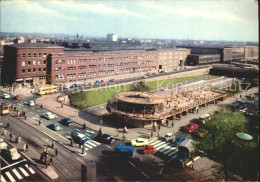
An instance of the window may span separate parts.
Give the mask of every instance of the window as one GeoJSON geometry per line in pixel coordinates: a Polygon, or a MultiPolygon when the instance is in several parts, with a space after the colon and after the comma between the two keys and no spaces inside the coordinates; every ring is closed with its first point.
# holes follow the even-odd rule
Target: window
{"type": "Polygon", "coordinates": [[[33,65],[36,65],[36,61],[33,61],[33,65]]]}
{"type": "Polygon", "coordinates": [[[36,58],[36,53],[35,54],[34,52],[33,57],[36,58]]]}
{"type": "Polygon", "coordinates": [[[42,55],[43,54],[39,53],[38,57],[41,57],[42,55]]]}
{"type": "Polygon", "coordinates": [[[25,58],[25,54],[22,54],[22,57],[25,58]]]}
{"type": "Polygon", "coordinates": [[[41,61],[38,61],[38,65],[41,65],[41,61]]]}
{"type": "Polygon", "coordinates": [[[25,61],[22,61],[22,66],[25,66],[25,61]]]}
{"type": "Polygon", "coordinates": [[[46,57],[47,55],[47,53],[43,53],[43,57],[46,57]]]}
{"type": "Polygon", "coordinates": [[[33,72],[36,72],[36,68],[33,68],[33,72]]]}
{"type": "Polygon", "coordinates": [[[25,69],[22,69],[22,73],[25,73],[25,69]]]}
{"type": "Polygon", "coordinates": [[[31,53],[28,53],[28,58],[32,57],[31,56],[31,53]]]}
{"type": "Polygon", "coordinates": [[[41,71],[41,68],[38,68],[38,71],[41,71]]]}
{"type": "Polygon", "coordinates": [[[30,66],[31,65],[31,61],[28,61],[28,65],[30,66]]]}
{"type": "Polygon", "coordinates": [[[46,64],[47,62],[48,61],[43,61],[43,64],[46,64]]]}
{"type": "Polygon", "coordinates": [[[40,76],[40,80],[46,80],[46,76],[40,76]]]}
{"type": "Polygon", "coordinates": [[[31,71],[31,69],[28,69],[28,73],[32,72],[31,71]]]}
{"type": "Polygon", "coordinates": [[[46,68],[43,68],[43,71],[46,71],[46,68]]]}

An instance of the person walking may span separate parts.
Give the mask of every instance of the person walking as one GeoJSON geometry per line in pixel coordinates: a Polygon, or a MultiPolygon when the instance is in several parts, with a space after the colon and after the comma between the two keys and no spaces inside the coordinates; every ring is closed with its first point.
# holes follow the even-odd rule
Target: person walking
{"type": "Polygon", "coordinates": [[[10,123],[8,121],[6,128],[8,129],[10,127],[10,123]]]}
{"type": "Polygon", "coordinates": [[[74,139],[70,138],[71,143],[70,144],[72,147],[73,145],[73,140],[74,139]]]}
{"type": "Polygon", "coordinates": [[[27,118],[27,116],[25,114],[24,117],[25,121],[27,118]]]}
{"type": "Polygon", "coordinates": [[[40,107],[41,107],[42,110],[43,107],[42,103],[40,107]]]}
{"type": "Polygon", "coordinates": [[[41,120],[39,120],[39,127],[41,124],[41,120]]]}
{"type": "Polygon", "coordinates": [[[29,146],[26,142],[25,147],[26,145],[26,151],[30,150],[29,149],[29,146]]]}
{"type": "Polygon", "coordinates": [[[160,129],[160,123],[158,126],[158,132],[160,129]]]}
{"type": "Polygon", "coordinates": [[[10,138],[10,141],[12,141],[12,137],[13,137],[12,133],[9,134],[10,138]]]}
{"type": "Polygon", "coordinates": [[[52,147],[54,150],[55,145],[55,141],[53,141],[52,143],[52,147]]]}
{"type": "Polygon", "coordinates": [[[1,121],[0,124],[1,130],[2,128],[3,123],[1,121]]]}
{"type": "Polygon", "coordinates": [[[82,141],[80,139],[79,145],[79,149],[81,149],[82,143],[82,141]]]}
{"type": "Polygon", "coordinates": [[[167,127],[168,127],[169,121],[167,119],[166,122],[167,127]]]}
{"type": "Polygon", "coordinates": [[[6,129],[3,129],[3,135],[5,136],[7,132],[6,129]]]}
{"type": "Polygon", "coordinates": [[[55,157],[59,156],[58,155],[58,149],[56,147],[55,152],[55,157]]]}
{"type": "Polygon", "coordinates": [[[52,156],[49,161],[49,164],[52,165],[53,165],[53,161],[52,156]]]}
{"type": "Polygon", "coordinates": [[[25,153],[26,150],[26,144],[24,144],[23,149],[25,153]]]}
{"type": "Polygon", "coordinates": [[[174,124],[172,121],[172,126],[173,128],[174,124]]]}

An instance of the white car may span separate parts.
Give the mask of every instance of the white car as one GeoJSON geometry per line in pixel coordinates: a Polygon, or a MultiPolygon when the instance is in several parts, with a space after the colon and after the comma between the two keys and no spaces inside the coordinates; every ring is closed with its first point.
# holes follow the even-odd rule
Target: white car
{"type": "Polygon", "coordinates": [[[148,145],[148,140],[146,139],[141,138],[137,138],[137,139],[131,141],[131,145],[135,147],[136,146],[144,146],[148,145]]]}
{"type": "Polygon", "coordinates": [[[4,142],[4,141],[1,137],[0,139],[0,150],[4,150],[3,149],[7,150],[8,146],[6,142],[4,142]]]}
{"type": "Polygon", "coordinates": [[[3,96],[2,97],[6,99],[11,97],[10,96],[10,95],[5,93],[1,95],[3,96]]]}
{"type": "Polygon", "coordinates": [[[35,106],[35,103],[32,99],[29,103],[29,106],[32,106],[30,107],[35,106]]]}
{"type": "Polygon", "coordinates": [[[11,148],[10,150],[9,148],[9,152],[8,150],[10,157],[11,155],[11,159],[13,160],[16,160],[20,158],[21,156],[18,152],[16,148],[11,148]]]}
{"type": "Polygon", "coordinates": [[[42,116],[43,117],[49,120],[52,119],[54,119],[56,116],[50,112],[45,112],[47,113],[43,113],[42,116]]]}

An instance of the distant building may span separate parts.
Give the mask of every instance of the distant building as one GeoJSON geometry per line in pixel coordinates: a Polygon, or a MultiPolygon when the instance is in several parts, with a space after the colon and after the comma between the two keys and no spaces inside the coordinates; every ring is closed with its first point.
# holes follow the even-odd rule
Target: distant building
{"type": "Polygon", "coordinates": [[[20,38],[16,38],[14,41],[15,44],[20,43],[24,43],[25,41],[24,37],[18,37],[20,38]]]}
{"type": "Polygon", "coordinates": [[[110,42],[117,42],[117,38],[118,39],[117,35],[113,34],[107,34],[107,41],[110,42]]]}
{"type": "Polygon", "coordinates": [[[3,83],[9,82],[24,83],[31,83],[35,84],[48,82],[49,83],[56,83],[81,80],[101,78],[109,76],[120,75],[131,73],[148,72],[148,71],[155,72],[162,70],[170,70],[171,71],[182,63],[184,63],[188,54],[190,54],[190,50],[182,48],[180,49],[154,50],[121,50],[115,51],[101,50],[96,52],[92,51],[69,49],[56,45],[41,43],[24,43],[22,44],[15,44],[11,46],[5,46],[4,51],[3,78],[9,78],[3,81],[3,83]]]}

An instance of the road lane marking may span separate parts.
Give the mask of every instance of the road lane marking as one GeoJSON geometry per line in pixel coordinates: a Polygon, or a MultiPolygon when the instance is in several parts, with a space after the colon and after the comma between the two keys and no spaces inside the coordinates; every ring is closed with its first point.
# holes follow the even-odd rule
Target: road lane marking
{"type": "Polygon", "coordinates": [[[95,144],[90,142],[89,140],[88,144],[94,147],[99,146],[95,144]]]}
{"type": "Polygon", "coordinates": [[[22,176],[18,173],[16,169],[14,169],[12,170],[19,180],[22,179],[22,176]]]}
{"type": "Polygon", "coordinates": [[[87,144],[85,144],[83,145],[91,149],[92,147],[93,149],[93,147],[87,144]]]}
{"type": "Polygon", "coordinates": [[[92,142],[98,145],[100,145],[100,143],[93,140],[91,140],[92,142]]]}
{"type": "Polygon", "coordinates": [[[19,167],[20,171],[27,177],[30,175],[21,167],[19,167]]]}
{"type": "Polygon", "coordinates": [[[9,172],[7,172],[5,173],[11,182],[15,182],[16,181],[9,172]]]}
{"type": "Polygon", "coordinates": [[[85,134],[85,135],[90,137],[92,135],[90,135],[86,133],[85,134]]]}
{"type": "Polygon", "coordinates": [[[111,149],[111,147],[107,145],[104,145],[107,147],[111,149]]]}
{"type": "Polygon", "coordinates": [[[158,140],[157,141],[149,143],[149,144],[154,145],[162,141],[158,140]]]}
{"type": "MultiPolygon", "coordinates": [[[[168,154],[168,156],[171,156],[177,153],[179,151],[176,150],[168,154]]],[[[177,158],[177,155],[176,156],[177,158]]]]}
{"type": "Polygon", "coordinates": [[[141,172],[148,180],[149,178],[145,173],[141,172]]]}
{"type": "Polygon", "coordinates": [[[80,129],[76,129],[74,130],[80,131],[80,129]]]}
{"type": "Polygon", "coordinates": [[[5,178],[1,175],[0,177],[0,181],[2,182],[6,182],[5,178]]]}
{"type": "Polygon", "coordinates": [[[162,147],[169,146],[167,143],[165,144],[164,144],[157,148],[157,150],[160,150],[162,147]]]}
{"type": "Polygon", "coordinates": [[[134,168],[135,166],[132,162],[128,161],[134,168]]]}
{"type": "Polygon", "coordinates": [[[26,169],[30,169],[28,170],[33,174],[35,174],[35,172],[32,168],[27,165],[29,164],[24,165],[28,168],[26,169]]]}

